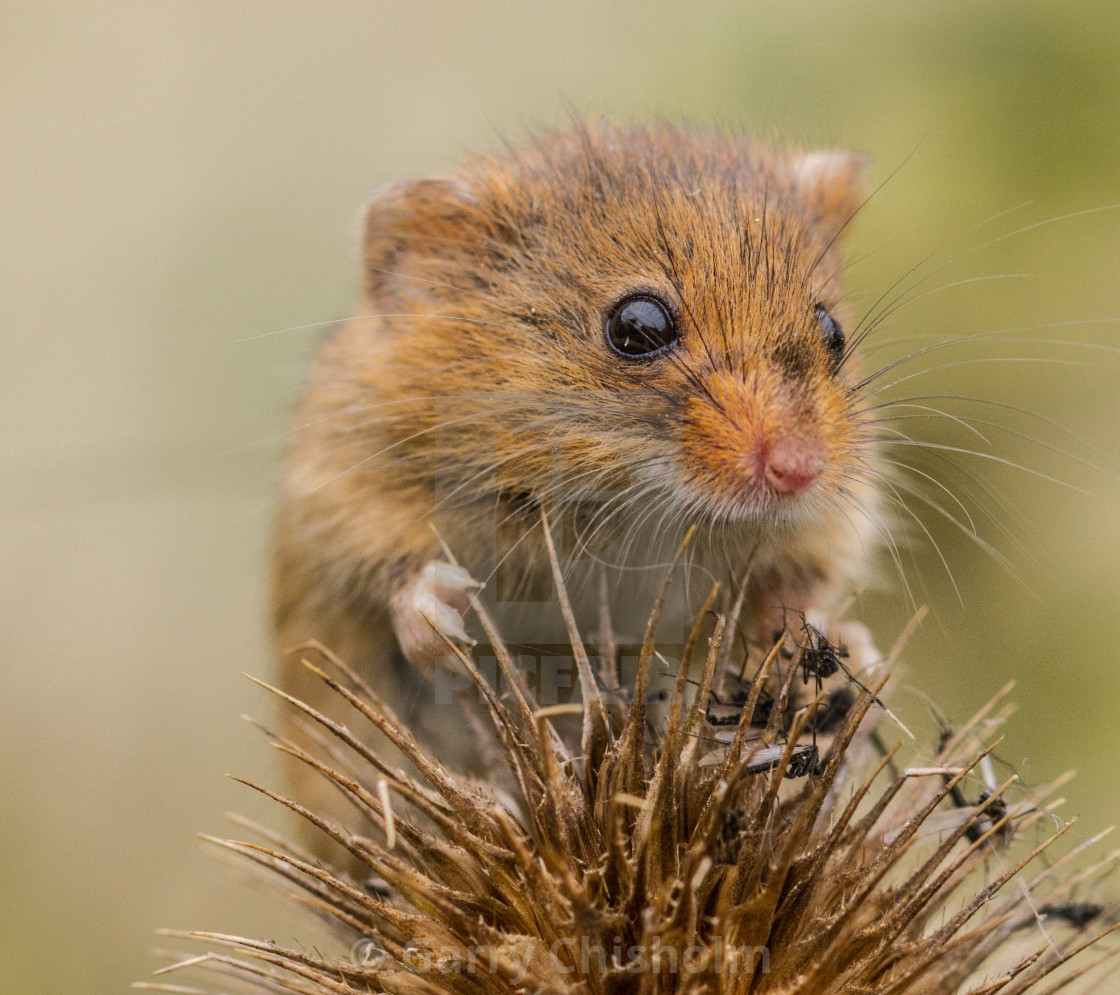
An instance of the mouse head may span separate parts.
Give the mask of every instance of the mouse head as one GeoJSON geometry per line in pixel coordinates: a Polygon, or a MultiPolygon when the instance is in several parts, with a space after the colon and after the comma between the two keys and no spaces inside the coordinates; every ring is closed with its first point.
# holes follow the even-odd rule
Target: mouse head
{"type": "Polygon", "coordinates": [[[405,454],[439,420],[437,465],[468,495],[482,486],[574,503],[610,492],[616,501],[708,520],[792,525],[839,511],[865,476],[866,430],[861,425],[834,246],[864,198],[863,158],[838,151],[784,156],[743,139],[663,128],[621,130],[595,126],[555,136],[507,159],[477,161],[452,177],[390,186],[373,199],[366,221],[367,302],[390,357],[393,390],[439,399],[437,413],[403,405],[383,418],[405,454]]]}

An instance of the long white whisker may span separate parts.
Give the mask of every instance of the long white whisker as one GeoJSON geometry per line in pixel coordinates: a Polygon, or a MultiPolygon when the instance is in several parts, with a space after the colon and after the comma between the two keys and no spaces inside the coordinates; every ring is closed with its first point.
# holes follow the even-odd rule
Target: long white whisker
{"type": "Polygon", "coordinates": [[[317,491],[376,459],[385,453],[397,447],[431,432],[480,417],[500,414],[517,408],[505,408],[486,411],[474,412],[468,415],[442,422],[414,433],[403,439],[397,441],[368,456],[317,485],[312,490],[317,491]]]}
{"type": "MultiPolygon", "coordinates": [[[[1095,343],[1080,343],[1057,339],[1025,338],[1003,338],[1004,332],[992,332],[966,335],[940,340],[890,362],[867,377],[861,382],[861,386],[865,386],[892,370],[931,353],[956,346],[999,339],[1018,345],[1040,345],[1055,346],[1063,348],[1077,347],[1113,354],[1120,354],[1120,349],[1095,343]]],[[[1027,357],[1044,361],[1046,357],[1027,357]]],[[[990,359],[1000,359],[1004,357],[979,357],[990,359]]]]}
{"type": "Polygon", "coordinates": [[[885,444],[892,445],[914,446],[923,449],[954,452],[996,462],[1040,478],[1086,496],[1092,496],[1090,492],[1064,481],[997,455],[939,443],[933,443],[904,437],[885,440],[885,444]]]}
{"type": "MultiPolygon", "coordinates": [[[[1120,207],[1120,202],[1106,206],[1068,213],[1030,224],[996,237],[971,249],[965,250],[935,269],[902,292],[904,295],[960,260],[1014,237],[1039,228],[1065,220],[1088,215],[1110,211],[1120,207]]],[[[866,329],[854,337],[853,346],[866,337],[871,329],[866,329]]],[[[879,314],[872,318],[869,313],[868,320],[876,325],[879,320],[879,314]]],[[[861,322],[857,328],[865,324],[861,322]]],[[[915,266],[910,272],[919,267],[915,266]]]]}
{"type": "MultiPolygon", "coordinates": [[[[935,349],[963,343],[985,341],[1022,333],[1050,329],[1120,323],[1120,317],[1093,319],[1076,319],[1059,322],[1052,322],[972,333],[945,339],[933,333],[906,335],[874,342],[861,348],[862,355],[868,356],[885,348],[903,343],[934,340],[928,348],[935,349]]],[[[1066,339],[1017,338],[1010,340],[1017,343],[1054,345],[1114,353],[1120,352],[1117,347],[1066,339]]],[[[919,355],[911,352],[910,356],[919,355]]]]}
{"type": "Polygon", "coordinates": [[[903,499],[896,488],[894,483],[884,476],[880,476],[881,480],[893,494],[899,505],[916,523],[930,542],[944,568],[959,602],[964,607],[964,601],[952,571],[939,545],[923,521],[903,499]]]}
{"type": "MultiPolygon", "coordinates": [[[[875,390],[863,393],[865,398],[873,397],[897,385],[927,374],[950,368],[988,363],[1036,363],[1061,366],[1087,366],[1085,362],[1039,357],[1010,356],[1012,357],[979,357],[926,367],[919,371],[906,375],[888,383],[879,385],[875,390]]],[[[891,367],[887,367],[882,371],[867,378],[857,389],[863,389],[891,367]]]]}
{"type": "Polygon", "coordinates": [[[409,318],[416,319],[431,319],[458,322],[490,327],[520,332],[525,331],[522,327],[504,324],[484,319],[434,313],[399,312],[397,313],[376,313],[360,314],[340,319],[334,319],[297,325],[249,336],[234,340],[234,344],[240,344],[287,333],[335,324],[341,324],[356,320],[409,318]]]}
{"type": "Polygon", "coordinates": [[[1033,274],[1016,273],[1014,274],[997,274],[966,278],[932,288],[912,296],[899,298],[863,327],[856,338],[868,336],[885,321],[907,307],[928,297],[957,287],[980,283],[1016,279],[1031,279],[1033,274]]]}
{"type": "Polygon", "coordinates": [[[512,543],[510,547],[505,553],[497,562],[492,570],[483,578],[481,582],[483,586],[489,584],[499,569],[518,547],[535,529],[541,525],[542,519],[538,516],[534,521],[515,542],[512,543]]]}
{"type": "Polygon", "coordinates": [[[1083,446],[1089,451],[1107,461],[1116,460],[1112,456],[1060,423],[1027,408],[991,399],[947,394],[910,395],[897,401],[888,401],[866,407],[863,411],[885,410],[897,403],[932,400],[943,401],[948,400],[983,405],[1012,412],[1037,421],[1083,446]]]}
{"type": "Polygon", "coordinates": [[[976,532],[976,524],[967,508],[959,498],[944,484],[931,475],[909,464],[896,460],[890,460],[880,455],[879,461],[916,474],[917,474],[943,491],[961,510],[973,531],[976,532]]]}
{"type": "Polygon", "coordinates": [[[930,406],[900,401],[887,406],[875,406],[880,410],[896,407],[910,409],[915,409],[928,412],[924,415],[908,415],[884,416],[869,420],[868,424],[879,424],[904,420],[943,418],[956,423],[977,436],[984,444],[991,445],[991,441],[965,419],[942,410],[930,406]]]}

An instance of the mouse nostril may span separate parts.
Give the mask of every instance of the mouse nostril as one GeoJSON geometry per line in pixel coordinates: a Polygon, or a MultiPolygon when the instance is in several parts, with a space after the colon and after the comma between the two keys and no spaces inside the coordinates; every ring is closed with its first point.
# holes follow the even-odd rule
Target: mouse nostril
{"type": "Polygon", "coordinates": [[[791,447],[778,447],[771,451],[765,465],[765,479],[774,490],[780,493],[801,494],[807,491],[816,481],[824,467],[825,461],[821,453],[811,449],[807,451],[791,447]]]}

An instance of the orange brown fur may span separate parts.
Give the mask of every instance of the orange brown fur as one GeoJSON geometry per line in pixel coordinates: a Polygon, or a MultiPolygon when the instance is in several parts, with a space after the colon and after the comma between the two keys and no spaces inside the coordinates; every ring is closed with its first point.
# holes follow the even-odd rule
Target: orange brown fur
{"type": "Polygon", "coordinates": [[[834,242],[863,198],[859,164],[852,158],[783,156],[745,139],[664,127],[621,129],[596,124],[551,137],[510,158],[476,160],[449,177],[391,186],[373,198],[365,222],[365,293],[359,314],[325,342],[293,432],[276,542],[274,601],[280,645],[318,638],[382,681],[383,690],[413,679],[393,656],[393,600],[430,561],[442,559],[433,523],[460,561],[480,580],[491,574],[499,557],[495,535],[506,530],[525,536],[506,563],[530,587],[547,574],[536,509],[543,503],[558,520],[587,508],[585,533],[617,537],[628,566],[657,562],[654,546],[636,535],[693,521],[703,525],[699,554],[710,572],[739,579],[753,554],[752,604],[828,608],[864,570],[879,514],[851,359],[837,371],[815,321],[818,304],[845,323],[834,242]],[[658,294],[679,310],[681,340],[664,356],[634,361],[614,355],[604,341],[604,322],[616,300],[637,290],[658,294]],[[751,453],[819,453],[823,469],[807,493],[777,498],[751,475],[751,453]]]}

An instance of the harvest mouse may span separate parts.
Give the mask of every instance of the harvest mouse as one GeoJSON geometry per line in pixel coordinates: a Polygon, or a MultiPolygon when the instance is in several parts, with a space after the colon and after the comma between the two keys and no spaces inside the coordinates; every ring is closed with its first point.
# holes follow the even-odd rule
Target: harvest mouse
{"type": "MultiPolygon", "coordinates": [[[[572,556],[610,565],[619,591],[630,591],[646,610],[647,576],[656,584],[684,525],[696,524],[692,566],[734,585],[749,573],[748,630],[768,631],[775,609],[828,610],[864,576],[882,524],[874,448],[846,330],[851,318],[839,284],[838,244],[866,195],[863,156],[837,151],[788,153],[724,133],[664,126],[622,127],[593,123],[546,137],[503,158],[479,158],[444,176],[390,184],[375,193],[364,213],[363,295],[358,313],[323,344],[291,436],[274,551],[274,624],[281,649],[316,638],[354,666],[390,701],[411,702],[450,640],[467,640],[464,617],[484,581],[486,599],[499,572],[511,579],[510,616],[532,636],[541,610],[525,592],[549,586],[551,574],[540,527],[542,508],[569,539],[572,556]]],[[[316,703],[323,695],[289,662],[285,687],[316,703]]],[[[588,632],[596,626],[595,599],[576,600],[577,621],[588,632]]]]}

